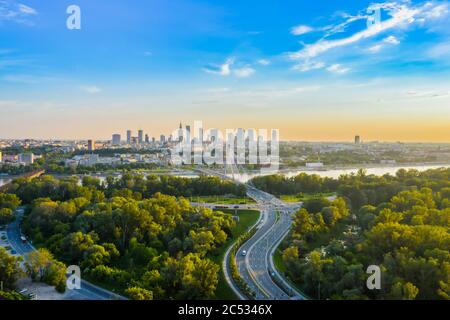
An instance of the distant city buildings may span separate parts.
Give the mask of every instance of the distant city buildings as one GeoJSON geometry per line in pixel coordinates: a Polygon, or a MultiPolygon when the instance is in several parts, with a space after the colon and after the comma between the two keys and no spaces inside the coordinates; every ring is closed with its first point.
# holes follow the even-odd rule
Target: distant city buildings
{"type": "Polygon", "coordinates": [[[113,134],[112,137],[112,145],[117,146],[121,144],[121,135],[119,134],[113,134]]]}
{"type": "Polygon", "coordinates": [[[183,130],[181,121],[179,126],[178,133],[178,141],[181,142],[183,141],[183,130]]]}
{"type": "Polygon", "coordinates": [[[354,143],[359,145],[361,143],[360,136],[358,135],[356,135],[354,139],[354,143]]]}
{"type": "Polygon", "coordinates": [[[138,143],[141,144],[144,142],[143,137],[143,130],[138,130],[138,143]]]}
{"type": "Polygon", "coordinates": [[[132,132],[131,130],[127,130],[127,144],[130,145],[132,141],[131,142],[132,138],[131,140],[132,136],[132,132]]]}
{"type": "Polygon", "coordinates": [[[188,143],[192,141],[191,132],[191,127],[190,125],[186,125],[186,142],[188,142],[188,143]]]}
{"type": "Polygon", "coordinates": [[[18,155],[18,163],[26,165],[33,164],[35,159],[33,153],[22,153],[18,155]]]}
{"type": "Polygon", "coordinates": [[[324,166],[325,165],[321,162],[307,162],[305,165],[306,167],[311,168],[320,168],[324,166]]]}
{"type": "Polygon", "coordinates": [[[94,140],[88,140],[87,144],[87,148],[89,152],[91,152],[95,150],[95,144],[94,140]]]}
{"type": "Polygon", "coordinates": [[[168,164],[164,153],[156,153],[154,154],[117,154],[111,157],[101,157],[97,154],[93,154],[77,155],[70,159],[65,160],[65,164],[67,167],[88,166],[93,166],[99,164],[115,166],[126,164],[143,163],[163,165],[168,164]]]}

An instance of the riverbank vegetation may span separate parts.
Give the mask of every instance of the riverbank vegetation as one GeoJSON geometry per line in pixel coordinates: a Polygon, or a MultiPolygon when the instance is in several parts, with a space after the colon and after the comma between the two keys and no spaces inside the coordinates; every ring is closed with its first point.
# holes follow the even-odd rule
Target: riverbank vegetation
{"type": "MultiPolygon", "coordinates": [[[[356,175],[343,176],[333,182],[316,177],[321,190],[336,191],[339,197],[334,201],[313,199],[306,202],[304,207],[295,214],[292,230],[281,246],[283,264],[286,269],[285,274],[312,298],[325,299],[450,299],[450,169],[437,169],[423,172],[401,170],[394,176],[387,175],[378,177],[360,172],[356,175]],[[366,270],[369,265],[378,265],[381,269],[382,286],[380,290],[369,290],[366,285],[367,275],[366,270]]],[[[283,182],[298,187],[300,182],[294,178],[283,182]]]]}
{"type": "MultiPolygon", "coordinates": [[[[37,248],[47,248],[49,255],[68,265],[80,265],[84,278],[107,288],[135,299],[202,299],[215,297],[220,278],[220,264],[213,258],[221,255],[225,246],[233,236],[237,224],[232,214],[193,206],[184,198],[160,193],[160,191],[178,196],[196,194],[234,194],[242,197],[242,188],[216,178],[202,177],[193,179],[162,176],[147,176],[126,174],[119,178],[108,177],[104,183],[95,178],[85,177],[80,184],[77,178],[59,179],[45,176],[31,180],[17,179],[11,184],[9,192],[13,193],[28,207],[22,228],[37,248]]],[[[57,271],[50,280],[57,287],[59,276],[57,271]]],[[[248,219],[242,216],[244,223],[248,219]]]]}

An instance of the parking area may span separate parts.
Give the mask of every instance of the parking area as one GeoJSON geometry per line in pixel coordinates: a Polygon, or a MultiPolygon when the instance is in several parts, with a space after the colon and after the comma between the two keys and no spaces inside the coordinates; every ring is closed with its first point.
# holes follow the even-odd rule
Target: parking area
{"type": "Polygon", "coordinates": [[[15,256],[19,256],[18,254],[11,245],[9,241],[5,226],[0,226],[0,246],[4,248],[8,251],[8,253],[15,256]]]}

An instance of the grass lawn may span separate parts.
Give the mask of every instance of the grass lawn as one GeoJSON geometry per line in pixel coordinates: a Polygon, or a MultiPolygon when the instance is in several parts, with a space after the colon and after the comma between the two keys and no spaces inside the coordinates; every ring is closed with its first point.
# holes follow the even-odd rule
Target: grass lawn
{"type": "Polygon", "coordinates": [[[252,199],[247,197],[236,197],[216,196],[195,196],[188,199],[192,202],[217,203],[215,204],[252,204],[256,202],[252,199]]]}
{"type": "Polygon", "coordinates": [[[304,193],[300,195],[281,195],[280,198],[282,201],[289,202],[298,202],[325,197],[335,196],[335,193],[318,193],[312,194],[304,193]]]}
{"type": "MultiPolygon", "coordinates": [[[[233,237],[228,239],[227,241],[220,249],[215,255],[211,255],[210,259],[217,263],[220,267],[219,276],[219,280],[216,291],[216,299],[222,299],[237,300],[238,298],[228,284],[225,278],[223,271],[222,265],[225,253],[231,244],[242,234],[255,224],[259,217],[260,212],[256,210],[238,210],[237,214],[239,217],[239,221],[236,226],[232,231],[233,237]]],[[[234,210],[224,210],[220,210],[220,211],[234,215],[234,210]]]]}
{"type": "Polygon", "coordinates": [[[280,273],[284,274],[284,273],[286,269],[284,263],[283,265],[282,257],[282,253],[280,249],[278,247],[274,254],[273,261],[274,259],[274,264],[276,268],[280,273]]]}

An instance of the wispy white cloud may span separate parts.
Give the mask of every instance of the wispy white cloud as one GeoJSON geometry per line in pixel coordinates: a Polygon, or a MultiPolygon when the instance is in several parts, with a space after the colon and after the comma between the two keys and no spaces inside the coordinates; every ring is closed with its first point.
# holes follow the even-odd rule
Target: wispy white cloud
{"type": "Polygon", "coordinates": [[[1,78],[1,80],[9,82],[25,84],[38,84],[47,81],[55,80],[56,79],[51,77],[45,76],[38,76],[26,74],[7,74],[1,78]]]}
{"type": "Polygon", "coordinates": [[[231,74],[231,65],[235,64],[234,63],[234,58],[228,58],[223,65],[210,65],[204,68],[203,70],[208,73],[215,74],[223,76],[227,76],[231,74]]]}
{"type": "MultiPolygon", "coordinates": [[[[332,49],[355,44],[366,39],[372,38],[389,30],[400,28],[406,28],[411,25],[419,19],[425,20],[430,19],[435,19],[443,16],[448,10],[446,4],[439,4],[432,1],[413,6],[408,1],[394,2],[374,3],[367,8],[368,12],[375,10],[383,10],[389,17],[372,26],[342,38],[330,40],[327,39],[328,36],[339,32],[343,32],[349,24],[358,20],[368,19],[370,15],[360,14],[353,16],[348,16],[346,21],[336,26],[331,27],[321,39],[311,44],[306,44],[300,51],[288,53],[289,57],[294,60],[307,60],[318,56],[332,49]]],[[[397,44],[398,40],[392,36],[385,39],[386,43],[397,44]]],[[[382,48],[374,48],[375,51],[382,48]]]]}
{"type": "Polygon", "coordinates": [[[299,63],[295,65],[294,65],[293,69],[299,71],[304,72],[312,70],[322,69],[327,65],[323,62],[310,61],[307,61],[299,63]]]}
{"type": "Polygon", "coordinates": [[[242,78],[251,76],[256,72],[255,69],[252,68],[248,66],[245,67],[233,70],[233,73],[238,77],[242,78]]]}
{"type": "Polygon", "coordinates": [[[266,59],[260,59],[256,62],[261,65],[266,66],[270,64],[270,61],[266,59]]]}
{"type": "Polygon", "coordinates": [[[380,51],[383,47],[383,45],[379,44],[377,44],[372,46],[367,50],[372,53],[376,53],[380,51]]]}
{"type": "Polygon", "coordinates": [[[436,4],[432,2],[427,2],[424,6],[423,18],[426,19],[437,19],[447,15],[449,12],[449,5],[448,3],[436,4]]]}
{"type": "Polygon", "coordinates": [[[19,11],[25,14],[30,15],[37,15],[38,13],[35,9],[23,4],[18,4],[18,7],[19,11]]]}
{"type": "Polygon", "coordinates": [[[410,90],[405,92],[406,97],[413,98],[438,98],[445,97],[449,96],[450,92],[448,91],[427,90],[417,90],[413,89],[415,90],[410,90]]]}
{"type": "Polygon", "coordinates": [[[255,74],[256,70],[249,65],[245,65],[237,67],[234,67],[235,63],[235,58],[228,58],[223,65],[210,65],[203,68],[205,72],[222,76],[228,76],[233,75],[237,77],[242,78],[249,77],[255,74]]]}
{"type": "Polygon", "coordinates": [[[392,46],[399,45],[400,43],[400,42],[396,37],[391,35],[385,38],[384,38],[382,42],[369,47],[368,51],[371,53],[377,53],[387,45],[394,45],[392,46]]]}
{"type": "Polygon", "coordinates": [[[30,63],[30,60],[23,59],[17,58],[19,59],[13,58],[6,58],[0,60],[0,69],[2,69],[10,67],[22,66],[26,65],[30,63]]]}
{"type": "Polygon", "coordinates": [[[13,0],[0,0],[0,21],[13,21],[19,23],[27,24],[31,24],[29,17],[38,15],[38,11],[31,7],[17,2],[13,0]]]}
{"type": "Polygon", "coordinates": [[[97,86],[82,86],[81,89],[87,93],[92,94],[96,94],[102,92],[102,89],[97,86]]]}
{"type": "Polygon", "coordinates": [[[305,25],[297,25],[299,26],[292,27],[290,32],[292,33],[290,34],[296,35],[296,36],[305,34],[313,31],[314,30],[312,27],[305,25]]]}
{"type": "Polygon", "coordinates": [[[330,66],[325,69],[330,72],[340,74],[344,74],[351,70],[350,69],[350,68],[343,67],[341,64],[334,64],[330,66]]]}
{"type": "Polygon", "coordinates": [[[209,93],[215,94],[224,93],[230,92],[230,88],[226,87],[222,87],[218,88],[208,88],[200,90],[200,92],[209,93]]]}
{"type": "Polygon", "coordinates": [[[439,58],[446,58],[450,57],[450,43],[446,42],[444,43],[440,43],[430,48],[427,52],[427,56],[434,59],[439,58]]]}
{"type": "Polygon", "coordinates": [[[391,35],[391,36],[386,37],[383,41],[384,42],[389,44],[396,45],[400,44],[400,42],[396,37],[391,35]]]}

